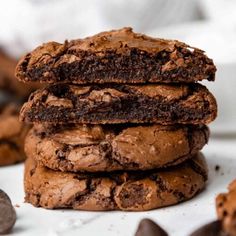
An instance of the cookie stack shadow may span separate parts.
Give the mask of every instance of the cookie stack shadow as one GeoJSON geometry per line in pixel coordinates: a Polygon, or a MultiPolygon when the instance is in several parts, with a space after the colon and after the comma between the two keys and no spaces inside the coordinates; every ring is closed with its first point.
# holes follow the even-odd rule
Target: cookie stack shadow
{"type": "Polygon", "coordinates": [[[133,32],[130,27],[103,33],[88,38],[70,41],[63,44],[52,42],[44,44],[22,58],[16,69],[16,75],[22,82],[39,82],[50,83],[46,87],[31,94],[27,103],[22,107],[20,117],[22,121],[34,124],[25,141],[25,150],[28,157],[25,166],[25,200],[33,205],[48,208],[71,208],[85,210],[120,210],[137,211],[153,209],[178,203],[191,198],[204,188],[207,178],[207,165],[200,151],[208,141],[209,131],[206,125],[215,119],[217,112],[216,102],[212,94],[202,85],[197,82],[205,79],[213,82],[216,69],[212,61],[200,50],[178,41],[157,39],[133,32]]]}

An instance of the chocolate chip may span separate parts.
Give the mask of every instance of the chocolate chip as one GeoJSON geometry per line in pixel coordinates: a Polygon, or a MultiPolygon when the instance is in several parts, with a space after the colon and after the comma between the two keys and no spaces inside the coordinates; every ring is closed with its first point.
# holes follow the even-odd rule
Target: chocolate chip
{"type": "Polygon", "coordinates": [[[221,221],[214,221],[210,223],[205,225],[198,229],[189,236],[226,236],[226,235],[222,230],[222,228],[221,221]]]}
{"type": "Polygon", "coordinates": [[[151,220],[149,219],[143,219],[139,224],[138,228],[136,232],[135,236],[168,236],[168,235],[161,227],[151,220]]]}
{"type": "Polygon", "coordinates": [[[4,191],[0,189],[0,201],[4,200],[10,203],[11,203],[11,201],[9,197],[4,191]]]}
{"type": "Polygon", "coordinates": [[[0,190],[0,234],[4,234],[10,232],[10,231],[14,225],[16,220],[16,213],[14,208],[11,203],[11,201],[7,194],[4,191],[0,190]]]}

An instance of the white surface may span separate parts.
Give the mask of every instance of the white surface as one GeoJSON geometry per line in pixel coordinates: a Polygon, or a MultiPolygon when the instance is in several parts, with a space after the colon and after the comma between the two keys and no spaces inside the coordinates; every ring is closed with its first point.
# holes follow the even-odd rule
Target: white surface
{"type": "Polygon", "coordinates": [[[189,234],[192,230],[201,225],[216,218],[214,203],[216,194],[225,190],[227,185],[236,177],[236,137],[229,139],[211,139],[209,145],[205,147],[203,151],[209,163],[210,177],[206,189],[195,198],[187,202],[177,205],[147,212],[134,213],[112,212],[89,212],[66,210],[47,210],[33,207],[29,204],[24,203],[23,182],[23,164],[10,167],[6,167],[0,168],[0,187],[8,193],[12,200],[13,204],[19,204],[20,208],[16,208],[18,218],[12,235],[32,236],[31,235],[57,236],[64,235],[86,235],[119,236],[133,236],[139,221],[145,217],[151,218],[163,226],[172,236],[184,236],[189,234]],[[215,169],[215,165],[220,165],[220,169],[217,173],[215,169]]]}

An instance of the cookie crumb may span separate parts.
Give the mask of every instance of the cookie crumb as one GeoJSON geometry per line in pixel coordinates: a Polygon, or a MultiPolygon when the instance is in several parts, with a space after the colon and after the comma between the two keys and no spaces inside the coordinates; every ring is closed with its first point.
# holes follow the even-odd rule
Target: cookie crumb
{"type": "Polygon", "coordinates": [[[215,166],[215,171],[219,171],[220,170],[220,166],[218,165],[215,166]]]}
{"type": "Polygon", "coordinates": [[[14,207],[19,208],[20,208],[20,205],[19,204],[15,204],[14,207]]]}

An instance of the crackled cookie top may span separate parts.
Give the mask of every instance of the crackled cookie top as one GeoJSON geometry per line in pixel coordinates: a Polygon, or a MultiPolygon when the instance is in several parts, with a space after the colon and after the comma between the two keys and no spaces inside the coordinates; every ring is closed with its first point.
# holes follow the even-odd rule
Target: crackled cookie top
{"type": "Polygon", "coordinates": [[[160,82],[166,83],[175,82],[195,82],[205,79],[214,81],[216,69],[212,60],[207,57],[201,49],[193,48],[176,40],[168,40],[149,37],[145,35],[133,32],[131,28],[126,27],[122,29],[103,32],[93,36],[82,39],[67,41],[63,44],[55,42],[45,43],[23,57],[18,64],[16,71],[16,75],[20,81],[37,81],[53,83],[60,81],[82,84],[100,83],[144,83],[149,82],[153,83],[160,82]]]}
{"type": "Polygon", "coordinates": [[[197,194],[205,185],[207,178],[207,168],[205,160],[200,153],[192,159],[182,164],[162,171],[155,170],[147,171],[114,172],[110,173],[103,172],[99,173],[74,173],[51,170],[45,167],[38,165],[32,158],[28,158],[25,165],[25,174],[24,183],[26,196],[25,201],[37,206],[51,209],[56,208],[70,208],[84,210],[94,210],[98,211],[111,210],[141,211],[153,209],[178,203],[191,198],[197,194]]]}
{"type": "Polygon", "coordinates": [[[121,125],[114,125],[53,125],[48,125],[44,127],[41,125],[35,125],[29,133],[25,142],[25,149],[27,156],[32,157],[38,161],[39,163],[52,169],[64,171],[72,171],[76,172],[81,171],[95,172],[102,171],[129,170],[145,170],[172,166],[181,163],[187,159],[191,158],[207,143],[209,135],[209,129],[205,126],[172,126],[150,125],[142,125],[132,126],[127,124],[121,125]]]}

